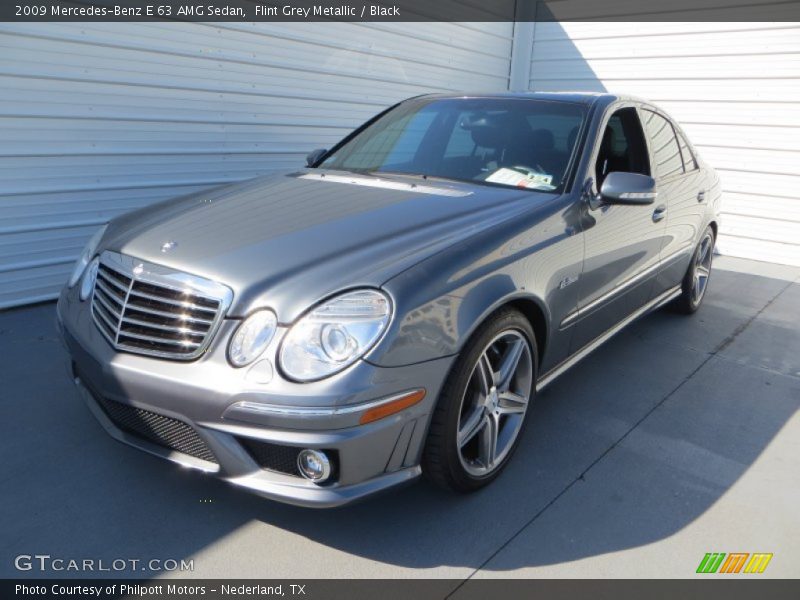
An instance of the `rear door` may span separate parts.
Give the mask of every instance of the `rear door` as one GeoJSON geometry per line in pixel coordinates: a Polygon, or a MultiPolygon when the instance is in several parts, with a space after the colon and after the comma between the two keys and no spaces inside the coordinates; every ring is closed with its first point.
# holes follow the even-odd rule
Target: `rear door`
{"type": "Polygon", "coordinates": [[[644,107],[641,112],[650,147],[659,194],[656,204],[664,207],[666,228],[661,250],[661,267],[652,292],[656,295],[680,283],[687,269],[702,222],[705,209],[706,193],[702,188],[703,176],[693,152],[682,133],[667,116],[651,107],[644,107]]]}
{"type": "MultiPolygon", "coordinates": [[[[652,296],[653,282],[658,272],[660,251],[665,230],[665,221],[658,215],[654,216],[655,205],[635,206],[605,205],[595,209],[585,205],[586,214],[584,219],[585,255],[583,272],[580,281],[578,311],[563,321],[562,326],[575,325],[571,350],[575,352],[614,326],[649,300],[652,296]]],[[[594,166],[592,194],[596,194],[608,172],[619,171],[651,175],[651,170],[648,149],[637,108],[632,104],[617,104],[607,111],[593,153],[594,166]]]]}

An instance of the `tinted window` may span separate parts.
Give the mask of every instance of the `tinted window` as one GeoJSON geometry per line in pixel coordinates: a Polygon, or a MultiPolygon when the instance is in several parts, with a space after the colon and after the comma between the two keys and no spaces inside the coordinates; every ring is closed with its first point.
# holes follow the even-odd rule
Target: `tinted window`
{"type": "Polygon", "coordinates": [[[632,108],[625,108],[616,111],[610,118],[602,136],[596,162],[596,180],[599,188],[607,174],[614,171],[635,173],[649,175],[650,171],[644,136],[636,109],[632,108]]]}
{"type": "Polygon", "coordinates": [[[389,163],[398,163],[412,160],[421,140],[427,132],[433,122],[434,115],[429,113],[409,113],[394,121],[388,123],[373,135],[354,148],[349,158],[349,164],[353,170],[369,168],[373,163],[376,156],[384,156],[389,163]]]}
{"type": "Polygon", "coordinates": [[[655,171],[657,177],[664,178],[683,172],[683,165],[680,150],[672,126],[665,118],[651,111],[643,110],[645,127],[650,138],[655,160],[655,171]]]}
{"type": "Polygon", "coordinates": [[[451,135],[444,153],[444,157],[468,156],[473,154],[476,149],[476,145],[473,140],[470,131],[461,127],[455,127],[451,135]]]}
{"type": "Polygon", "coordinates": [[[698,169],[699,167],[692,151],[682,134],[678,132],[678,139],[685,170],[690,171],[698,169]]]}
{"type": "Polygon", "coordinates": [[[547,191],[559,189],[563,184],[585,114],[584,106],[574,103],[523,99],[444,99],[434,100],[422,98],[405,102],[384,115],[338,149],[321,164],[321,168],[363,172],[391,172],[453,179],[547,191]]]}
{"type": "Polygon", "coordinates": [[[554,148],[559,152],[566,153],[570,153],[575,144],[579,129],[574,117],[570,115],[530,115],[527,119],[529,127],[533,130],[548,129],[553,135],[554,148]]]}

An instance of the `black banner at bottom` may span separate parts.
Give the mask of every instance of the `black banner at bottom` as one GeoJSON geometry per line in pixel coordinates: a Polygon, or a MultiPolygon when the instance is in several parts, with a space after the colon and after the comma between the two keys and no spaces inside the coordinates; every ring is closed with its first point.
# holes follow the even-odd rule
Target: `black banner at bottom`
{"type": "Polygon", "coordinates": [[[268,600],[279,598],[298,600],[394,600],[407,599],[420,600],[449,598],[467,600],[490,598],[494,600],[544,598],[551,600],[590,598],[594,600],[642,600],[707,599],[717,595],[727,600],[749,599],[756,597],[760,600],[800,599],[800,580],[770,580],[712,577],[702,579],[680,580],[588,580],[481,579],[457,580],[445,579],[293,580],[187,580],[181,579],[147,580],[81,579],[63,580],[0,580],[0,598],[77,600],[92,599],[170,600],[199,599],[213,600],[228,599],[268,600]]]}

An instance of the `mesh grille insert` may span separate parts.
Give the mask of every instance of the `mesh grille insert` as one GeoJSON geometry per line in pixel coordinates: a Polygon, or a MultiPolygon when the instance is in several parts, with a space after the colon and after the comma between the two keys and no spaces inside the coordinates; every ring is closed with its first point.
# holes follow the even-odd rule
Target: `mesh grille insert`
{"type": "Polygon", "coordinates": [[[253,458],[262,468],[278,472],[295,476],[301,476],[297,466],[297,457],[302,448],[286,446],[244,438],[237,438],[238,440],[253,458]]]}
{"type": "Polygon", "coordinates": [[[123,431],[144,439],[157,445],[213,463],[217,464],[217,460],[207,445],[192,427],[181,421],[155,413],[95,395],[97,402],[112,422],[123,431]]]}

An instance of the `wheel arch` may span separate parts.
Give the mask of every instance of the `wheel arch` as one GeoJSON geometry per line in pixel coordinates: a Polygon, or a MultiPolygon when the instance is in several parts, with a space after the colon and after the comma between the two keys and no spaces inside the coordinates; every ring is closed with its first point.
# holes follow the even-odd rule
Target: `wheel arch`
{"type": "Polygon", "coordinates": [[[537,350],[537,361],[540,366],[546,353],[549,333],[549,314],[544,303],[538,298],[531,294],[516,294],[499,299],[488,307],[480,317],[476,319],[469,330],[465,333],[459,346],[459,352],[480,326],[499,311],[508,308],[512,308],[520,312],[530,323],[534,333],[537,350]]]}
{"type": "Polygon", "coordinates": [[[530,323],[534,333],[537,350],[537,360],[540,366],[547,348],[548,334],[548,323],[545,316],[545,312],[538,302],[529,297],[524,298],[518,298],[508,302],[504,306],[512,307],[522,313],[530,323]]]}

